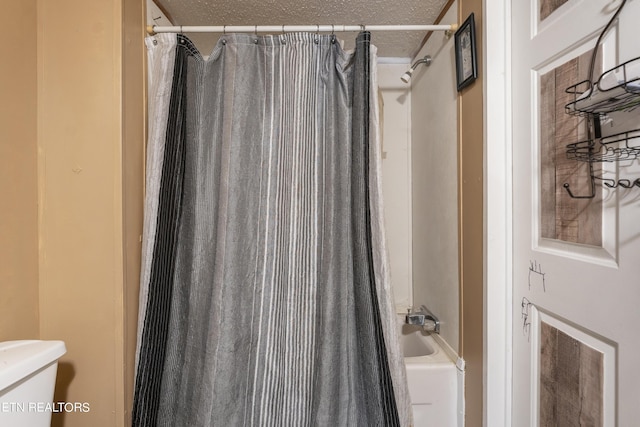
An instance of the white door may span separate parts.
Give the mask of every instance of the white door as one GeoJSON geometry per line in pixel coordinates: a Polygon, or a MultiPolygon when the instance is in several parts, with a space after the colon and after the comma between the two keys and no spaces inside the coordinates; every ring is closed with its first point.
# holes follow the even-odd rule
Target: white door
{"type": "MultiPolygon", "coordinates": [[[[640,426],[640,187],[611,189],[603,185],[640,178],[639,160],[616,161],[623,151],[611,151],[610,162],[592,162],[596,196],[592,199],[572,199],[564,187],[566,181],[575,196],[591,195],[589,160],[603,159],[581,146],[567,157],[565,145],[581,141],[598,140],[594,123],[599,120],[603,136],[640,127],[640,108],[611,114],[602,119],[587,117],[578,118],[565,112],[565,105],[580,101],[579,96],[564,93],[567,87],[588,76],[591,56],[596,40],[623,0],[516,0],[511,2],[512,147],[513,153],[513,321],[512,325],[513,367],[511,426],[640,426]]],[[[640,55],[640,1],[632,0],[626,3],[616,22],[603,40],[593,74],[594,81],[602,72],[640,55]]],[[[588,113],[593,106],[586,103],[577,109],[588,113]]],[[[635,150],[627,148],[626,157],[636,156],[635,150]]],[[[629,144],[640,144],[631,138],[629,144]]]]}

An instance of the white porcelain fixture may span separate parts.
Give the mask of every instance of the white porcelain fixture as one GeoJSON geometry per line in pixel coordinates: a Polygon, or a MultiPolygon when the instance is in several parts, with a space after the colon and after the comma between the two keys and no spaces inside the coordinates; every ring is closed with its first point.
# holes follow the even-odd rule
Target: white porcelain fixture
{"type": "Polygon", "coordinates": [[[24,341],[9,341],[0,343],[0,426],[25,427],[41,427],[50,426],[52,411],[52,405],[57,369],[57,361],[66,351],[63,341],[50,341],[26,340],[24,341]]]}
{"type": "Polygon", "coordinates": [[[455,363],[440,343],[441,339],[434,334],[422,331],[422,327],[402,324],[405,316],[400,316],[400,343],[403,349],[409,391],[414,421],[413,427],[457,427],[459,423],[458,371],[455,363]]]}

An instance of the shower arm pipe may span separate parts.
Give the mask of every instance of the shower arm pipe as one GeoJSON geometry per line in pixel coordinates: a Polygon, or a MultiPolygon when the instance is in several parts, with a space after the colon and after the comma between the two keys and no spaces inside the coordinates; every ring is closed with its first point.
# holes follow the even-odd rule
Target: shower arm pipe
{"type": "Polygon", "coordinates": [[[184,25],[180,26],[148,26],[146,31],[150,34],[171,32],[182,33],[246,33],[250,32],[255,33],[259,32],[266,33],[310,32],[328,32],[332,33],[339,32],[372,31],[445,31],[452,32],[457,30],[458,24],[447,24],[445,25],[255,25],[235,26],[231,25],[215,26],[188,26],[184,25]]]}

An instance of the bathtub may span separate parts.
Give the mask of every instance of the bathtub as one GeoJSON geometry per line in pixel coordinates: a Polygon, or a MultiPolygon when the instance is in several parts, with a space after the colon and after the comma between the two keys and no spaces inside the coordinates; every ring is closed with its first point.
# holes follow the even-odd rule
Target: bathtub
{"type": "MultiPolygon", "coordinates": [[[[438,336],[434,334],[423,332],[420,327],[401,324],[400,342],[403,349],[408,385],[412,406],[414,422],[413,427],[453,427],[462,426],[463,419],[461,407],[463,389],[461,385],[464,373],[464,366],[462,360],[457,357],[451,348],[438,336]]],[[[404,323],[404,315],[401,322],[404,323]]]]}

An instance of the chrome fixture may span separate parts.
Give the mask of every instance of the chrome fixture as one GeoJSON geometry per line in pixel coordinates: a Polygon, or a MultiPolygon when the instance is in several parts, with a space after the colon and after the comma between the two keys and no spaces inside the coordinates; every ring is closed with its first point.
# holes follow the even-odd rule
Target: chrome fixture
{"type": "Polygon", "coordinates": [[[426,308],[426,306],[422,305],[419,310],[415,311],[411,308],[409,308],[405,319],[405,323],[409,325],[413,325],[420,326],[426,331],[431,332],[440,333],[440,322],[438,318],[426,308]]]}
{"type": "Polygon", "coordinates": [[[412,65],[410,69],[401,76],[401,80],[406,83],[410,83],[409,82],[413,73],[417,67],[419,65],[423,63],[427,65],[428,66],[430,65],[432,61],[432,57],[429,55],[427,55],[423,58],[418,60],[412,65]]]}

